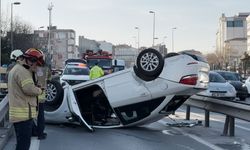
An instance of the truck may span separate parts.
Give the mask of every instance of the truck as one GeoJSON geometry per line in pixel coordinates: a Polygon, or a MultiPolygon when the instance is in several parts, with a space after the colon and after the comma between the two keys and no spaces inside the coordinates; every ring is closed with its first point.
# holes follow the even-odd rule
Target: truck
{"type": "Polygon", "coordinates": [[[96,52],[95,52],[92,50],[87,50],[86,53],[83,53],[83,59],[85,59],[89,68],[91,68],[96,64],[94,63],[98,63],[99,66],[103,69],[105,74],[109,74],[113,72],[112,59],[113,61],[112,54],[107,51],[100,50],[96,52]]]}

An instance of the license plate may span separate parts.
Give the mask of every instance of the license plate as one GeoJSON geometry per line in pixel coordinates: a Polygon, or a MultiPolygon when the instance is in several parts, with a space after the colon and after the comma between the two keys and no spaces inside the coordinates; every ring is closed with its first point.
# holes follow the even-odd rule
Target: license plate
{"type": "Polygon", "coordinates": [[[212,96],[215,97],[224,97],[225,95],[225,93],[212,93],[212,96]]]}

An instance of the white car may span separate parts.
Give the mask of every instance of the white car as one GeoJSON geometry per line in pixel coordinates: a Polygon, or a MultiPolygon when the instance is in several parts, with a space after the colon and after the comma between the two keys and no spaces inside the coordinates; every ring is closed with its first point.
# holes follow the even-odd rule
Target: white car
{"type": "Polygon", "coordinates": [[[236,97],[236,91],[234,87],[222,77],[219,73],[212,71],[210,71],[209,74],[209,84],[208,89],[198,93],[197,94],[192,96],[192,98],[197,99],[205,99],[209,100],[209,98],[212,98],[224,100],[234,100],[236,97]]]}
{"type": "Polygon", "coordinates": [[[65,67],[62,74],[55,79],[54,79],[50,81],[49,80],[46,97],[46,101],[47,105],[55,105],[59,103],[60,99],[64,98],[63,97],[63,92],[62,85],[61,85],[65,80],[69,85],[73,85],[81,83],[89,80],[89,69],[86,64],[85,64],[81,62],[68,62],[65,67]]]}
{"type": "Polygon", "coordinates": [[[247,86],[248,94],[250,94],[250,77],[248,77],[245,82],[246,88],[247,86]]]}
{"type": "Polygon", "coordinates": [[[93,131],[93,127],[100,128],[105,128],[124,127],[137,125],[141,125],[154,122],[172,113],[178,108],[192,95],[206,89],[208,85],[209,79],[208,74],[209,70],[209,66],[203,58],[196,55],[185,53],[170,53],[163,58],[159,52],[153,49],[146,49],[139,53],[136,61],[136,65],[132,68],[107,75],[100,78],[72,86],[68,85],[65,81],[63,84],[64,93],[63,98],[59,104],[55,106],[46,106],[45,117],[47,122],[61,123],[70,121],[74,122],[78,122],[93,131]],[[100,121],[100,116],[103,117],[100,121]]]}
{"type": "Polygon", "coordinates": [[[71,62],[73,63],[68,63],[65,68],[61,77],[60,80],[66,81],[69,85],[73,85],[81,83],[89,80],[89,69],[86,64],[81,63],[77,63],[73,62],[75,63],[71,62]]]}

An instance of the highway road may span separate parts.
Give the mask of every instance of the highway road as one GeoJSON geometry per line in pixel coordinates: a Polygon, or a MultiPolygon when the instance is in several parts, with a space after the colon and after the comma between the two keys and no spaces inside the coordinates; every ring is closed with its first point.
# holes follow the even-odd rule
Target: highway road
{"type": "MultiPolygon", "coordinates": [[[[41,141],[34,138],[32,140],[31,150],[81,150],[83,149],[88,150],[94,150],[98,149],[107,150],[164,150],[168,149],[183,150],[208,150],[213,149],[242,150],[246,150],[250,149],[250,126],[249,122],[236,119],[235,137],[221,136],[224,124],[225,116],[217,113],[211,113],[210,116],[211,120],[209,128],[206,128],[202,125],[193,123],[196,123],[200,120],[204,125],[204,114],[203,110],[192,108],[191,119],[190,121],[184,120],[185,116],[185,106],[182,106],[175,114],[154,123],[142,127],[138,127],[117,129],[97,129],[92,133],[83,127],[76,125],[67,124],[61,125],[47,125],[46,128],[48,135],[47,139],[41,141]],[[190,125],[193,127],[186,127],[190,125]]],[[[15,139],[14,135],[3,150],[15,150],[15,139]]]]}

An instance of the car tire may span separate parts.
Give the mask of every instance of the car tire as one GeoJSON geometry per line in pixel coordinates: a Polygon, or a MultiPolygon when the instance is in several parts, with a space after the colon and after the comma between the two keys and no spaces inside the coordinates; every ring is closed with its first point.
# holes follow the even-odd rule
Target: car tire
{"type": "Polygon", "coordinates": [[[46,94],[46,99],[45,103],[48,105],[59,105],[63,97],[63,89],[59,81],[55,80],[50,80],[52,81],[48,81],[47,89],[46,94]]]}
{"type": "Polygon", "coordinates": [[[155,79],[159,76],[163,69],[164,65],[164,60],[162,56],[157,50],[150,48],[148,49],[146,49],[139,53],[139,54],[136,60],[136,66],[134,66],[134,71],[137,76],[143,80],[147,81],[151,81],[155,79]]]}

